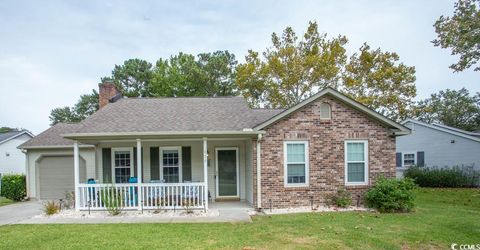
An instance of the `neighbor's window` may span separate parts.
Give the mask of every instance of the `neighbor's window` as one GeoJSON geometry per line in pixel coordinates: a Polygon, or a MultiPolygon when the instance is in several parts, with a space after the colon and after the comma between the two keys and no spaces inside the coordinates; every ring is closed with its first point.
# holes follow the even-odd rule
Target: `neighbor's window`
{"type": "Polygon", "coordinates": [[[415,165],[416,164],[416,160],[415,153],[404,153],[403,156],[403,165],[404,167],[411,166],[415,165]]]}
{"type": "Polygon", "coordinates": [[[133,174],[132,153],[132,149],[126,148],[124,149],[115,149],[113,150],[114,158],[113,166],[114,170],[114,179],[115,183],[127,183],[129,179],[132,175],[133,174]]]}
{"type": "Polygon", "coordinates": [[[284,169],[285,177],[284,175],[285,182],[285,186],[307,186],[309,177],[308,172],[308,141],[285,141],[284,144],[284,158],[285,164],[284,169]]]}
{"type": "Polygon", "coordinates": [[[367,184],[368,180],[368,144],[366,140],[352,140],[345,142],[345,172],[346,184],[354,185],[363,184],[367,184]]]}
{"type": "Polygon", "coordinates": [[[320,106],[320,118],[323,119],[331,119],[331,106],[327,103],[321,103],[320,106]]]}
{"type": "Polygon", "coordinates": [[[162,148],[161,153],[162,164],[161,165],[161,178],[167,183],[176,183],[180,182],[181,176],[181,148],[162,148]]]}

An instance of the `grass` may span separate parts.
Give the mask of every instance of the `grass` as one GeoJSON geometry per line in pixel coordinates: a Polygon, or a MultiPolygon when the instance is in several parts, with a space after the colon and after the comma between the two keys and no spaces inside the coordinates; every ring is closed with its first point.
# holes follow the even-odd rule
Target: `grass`
{"type": "Polygon", "coordinates": [[[254,217],[254,223],[242,224],[223,223],[219,224],[133,224],[79,225],[12,225],[0,227],[0,249],[87,249],[98,248],[105,249],[158,248],[177,249],[182,248],[271,249],[291,249],[295,248],[316,249],[448,249],[452,243],[465,244],[480,244],[480,189],[420,189],[417,193],[418,207],[414,213],[406,214],[381,214],[365,212],[311,213],[254,217]]]}
{"type": "Polygon", "coordinates": [[[3,206],[8,205],[14,203],[15,203],[15,202],[11,200],[4,197],[0,197],[0,207],[3,206]]]}

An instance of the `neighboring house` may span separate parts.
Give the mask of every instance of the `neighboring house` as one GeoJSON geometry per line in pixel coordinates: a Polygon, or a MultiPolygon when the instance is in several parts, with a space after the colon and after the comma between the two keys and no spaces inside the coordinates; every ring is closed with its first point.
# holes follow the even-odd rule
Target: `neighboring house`
{"type": "Polygon", "coordinates": [[[104,199],[118,195],[126,209],[181,208],[186,206],[208,209],[208,202],[228,200],[244,200],[258,208],[283,208],[325,204],[327,197],[343,187],[351,191],[355,201],[380,176],[395,177],[395,136],[409,134],[408,128],[390,120],[330,88],[325,89],[306,100],[286,110],[274,109],[251,109],[242,97],[142,98],[122,98],[112,83],[106,82],[99,85],[100,110],[78,124],[57,124],[21,146],[27,151],[28,163],[28,197],[40,199],[61,199],[66,192],[75,190],[76,210],[90,209],[105,210],[104,199]]]}
{"type": "Polygon", "coordinates": [[[416,165],[433,167],[472,166],[476,169],[480,169],[480,133],[467,131],[440,124],[430,124],[411,119],[408,119],[401,123],[411,129],[411,134],[397,138],[396,147],[397,145],[397,176],[402,178],[404,170],[410,166],[416,165]]]}
{"type": "Polygon", "coordinates": [[[21,152],[21,150],[17,148],[20,145],[29,140],[33,137],[33,134],[25,130],[20,131],[15,131],[0,133],[0,174],[14,173],[18,173],[22,174],[25,173],[25,154],[21,152]]]}

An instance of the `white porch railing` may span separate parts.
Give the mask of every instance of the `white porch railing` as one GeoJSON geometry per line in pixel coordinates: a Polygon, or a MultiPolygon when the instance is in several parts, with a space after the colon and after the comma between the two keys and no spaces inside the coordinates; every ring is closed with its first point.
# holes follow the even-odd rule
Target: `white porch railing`
{"type": "Polygon", "coordinates": [[[116,202],[119,206],[126,210],[141,209],[205,209],[208,196],[208,192],[206,191],[205,184],[201,182],[196,182],[192,183],[133,183],[111,184],[79,184],[79,210],[106,210],[108,203],[116,202]],[[142,200],[142,205],[138,201],[139,188],[141,188],[142,200]]]}

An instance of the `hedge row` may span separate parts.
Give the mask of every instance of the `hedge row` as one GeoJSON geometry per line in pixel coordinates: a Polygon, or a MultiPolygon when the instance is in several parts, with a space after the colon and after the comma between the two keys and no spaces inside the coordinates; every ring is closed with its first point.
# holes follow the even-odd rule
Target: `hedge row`
{"type": "Polygon", "coordinates": [[[1,181],[1,192],[0,196],[16,201],[20,201],[24,199],[26,196],[26,179],[25,175],[15,174],[6,174],[8,175],[3,175],[1,181]]]}

